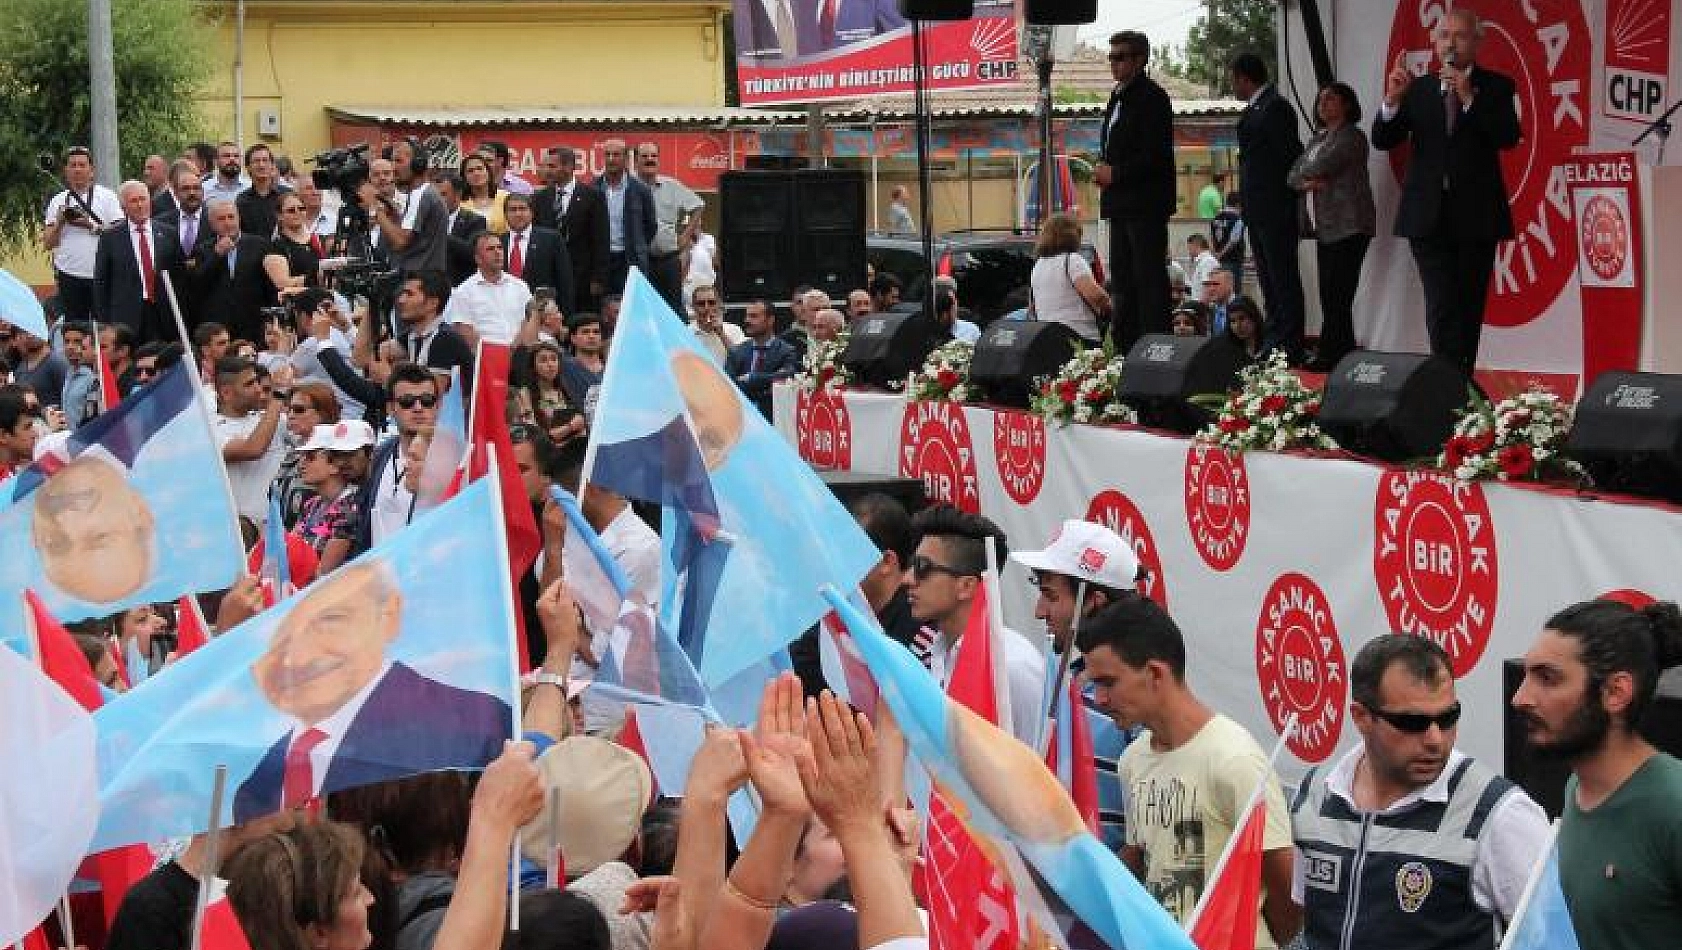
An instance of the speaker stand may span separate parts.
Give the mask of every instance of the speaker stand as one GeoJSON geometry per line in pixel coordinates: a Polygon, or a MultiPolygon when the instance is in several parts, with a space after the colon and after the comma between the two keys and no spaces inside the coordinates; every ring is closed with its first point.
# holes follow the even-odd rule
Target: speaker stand
{"type": "Polygon", "coordinates": [[[933,234],[931,216],[931,199],[932,179],[929,161],[931,130],[931,119],[925,71],[925,57],[922,19],[913,19],[911,23],[914,61],[914,119],[919,189],[919,223],[923,256],[930,273],[927,289],[924,295],[923,310],[925,317],[932,322],[935,318],[933,280],[937,271],[933,254],[933,234]]]}

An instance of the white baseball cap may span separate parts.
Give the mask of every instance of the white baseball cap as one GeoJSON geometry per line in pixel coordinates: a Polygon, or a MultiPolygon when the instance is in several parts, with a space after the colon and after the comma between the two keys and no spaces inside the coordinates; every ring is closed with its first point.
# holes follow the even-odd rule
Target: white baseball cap
{"type": "Polygon", "coordinates": [[[1117,533],[1102,525],[1079,519],[1064,520],[1044,550],[1012,552],[1011,558],[1030,570],[1065,575],[1076,581],[1083,581],[1120,591],[1135,590],[1141,563],[1128,545],[1117,533]]]}
{"type": "Polygon", "coordinates": [[[348,451],[371,446],[375,443],[373,428],[364,420],[344,420],[334,424],[314,425],[310,438],[298,448],[300,452],[317,450],[348,451]]]}

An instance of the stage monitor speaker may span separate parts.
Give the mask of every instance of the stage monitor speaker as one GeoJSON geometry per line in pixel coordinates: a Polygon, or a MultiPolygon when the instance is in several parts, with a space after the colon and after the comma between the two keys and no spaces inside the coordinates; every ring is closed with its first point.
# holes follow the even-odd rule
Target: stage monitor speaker
{"type": "Polygon", "coordinates": [[[866,230],[866,183],[863,171],[854,169],[825,169],[799,172],[792,176],[794,187],[792,205],[796,218],[788,230],[798,236],[795,274],[790,275],[789,286],[807,283],[841,301],[850,290],[865,286],[867,273],[866,230]]]}
{"type": "Polygon", "coordinates": [[[1348,451],[1387,461],[1399,461],[1437,456],[1451,434],[1459,411],[1468,401],[1471,382],[1459,367],[1442,357],[1419,354],[1356,350],[1343,357],[1326,380],[1319,416],[1320,427],[1348,451]]]}
{"type": "Polygon", "coordinates": [[[973,0],[898,0],[898,8],[901,15],[908,20],[939,21],[964,20],[973,17],[973,0]]]}
{"type": "Polygon", "coordinates": [[[1023,7],[1025,23],[1032,25],[1082,25],[1095,22],[1097,14],[1097,0],[1025,0],[1023,7]]]}
{"type": "Polygon", "coordinates": [[[1226,392],[1235,387],[1238,374],[1246,362],[1243,352],[1223,337],[1181,336],[1154,334],[1139,338],[1127,356],[1122,369],[1119,399],[1136,411],[1142,424],[1190,434],[1207,424],[1214,414],[1190,402],[1192,397],[1226,392]]]}
{"type": "Polygon", "coordinates": [[[769,170],[786,171],[810,168],[810,157],[803,155],[771,155],[759,154],[745,156],[743,160],[743,168],[747,170],[769,170]]]}
{"type": "Polygon", "coordinates": [[[873,313],[860,318],[854,322],[841,362],[857,381],[877,389],[900,391],[908,375],[921,366],[943,337],[931,320],[921,314],[873,313]]]}
{"type": "Polygon", "coordinates": [[[1575,420],[1567,438],[1566,451],[1585,465],[1596,484],[1612,490],[1655,495],[1682,502],[1682,376],[1627,372],[1607,372],[1596,378],[1576,407],[1575,420]]]}
{"type": "Polygon", "coordinates": [[[850,509],[859,499],[872,494],[884,494],[897,501],[913,514],[927,506],[926,487],[920,478],[884,475],[838,470],[819,470],[818,475],[840,503],[850,509]]]}
{"type": "Polygon", "coordinates": [[[985,331],[977,342],[970,366],[970,382],[979,388],[986,401],[999,405],[1026,409],[1035,391],[1035,380],[1055,373],[1069,361],[1080,338],[1069,326],[1060,323],[1032,321],[1028,322],[997,320],[985,331]]]}
{"type": "Polygon", "coordinates": [[[793,212],[792,173],[772,171],[730,171],[720,175],[721,227],[721,287],[726,298],[741,300],[758,298],[785,299],[792,286],[790,278],[796,267],[797,248],[787,239],[793,212]]]}

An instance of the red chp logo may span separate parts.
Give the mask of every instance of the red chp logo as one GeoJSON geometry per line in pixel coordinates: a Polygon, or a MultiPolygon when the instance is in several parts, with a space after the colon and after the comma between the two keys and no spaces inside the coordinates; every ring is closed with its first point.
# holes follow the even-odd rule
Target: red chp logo
{"type": "Polygon", "coordinates": [[[1341,733],[1348,691],[1344,653],[1330,605],[1315,581],[1297,572],[1282,574],[1267,591],[1257,625],[1255,646],[1258,681],[1264,705],[1276,733],[1283,733],[1286,724],[1294,714],[1298,725],[1286,743],[1293,753],[1308,764],[1324,761],[1336,746],[1341,733]]]}
{"type": "Polygon", "coordinates": [[[1619,203],[1610,197],[1600,194],[1588,199],[1580,216],[1580,239],[1582,243],[1582,257],[1592,272],[1603,282],[1615,281],[1623,275],[1627,263],[1630,246],[1629,224],[1619,203]]]}
{"type": "Polygon", "coordinates": [[[1045,425],[1042,417],[1024,412],[1001,411],[994,413],[994,443],[996,463],[1001,483],[1010,499],[1026,506],[1037,497],[1044,483],[1046,470],[1047,444],[1045,425]]]}
{"type": "Polygon", "coordinates": [[[1096,495],[1089,504],[1085,520],[1106,526],[1116,533],[1133,551],[1146,575],[1138,583],[1138,589],[1166,610],[1168,606],[1168,597],[1160,554],[1145,518],[1134,503],[1124,494],[1115,490],[1105,490],[1096,495]]]}
{"type": "Polygon", "coordinates": [[[800,457],[818,467],[845,471],[851,468],[851,429],[850,418],[844,399],[840,394],[827,390],[810,393],[803,390],[797,394],[797,446],[800,457]]]}
{"type": "Polygon", "coordinates": [[[1481,486],[1441,475],[1391,470],[1385,473],[1378,484],[1375,509],[1374,577],[1391,627],[1397,632],[1426,637],[1441,645],[1451,658],[1453,675],[1458,678],[1471,671],[1483,654],[1493,628],[1498,589],[1497,545],[1492,518],[1481,486]]]}
{"type": "Polygon", "coordinates": [[[1247,473],[1242,456],[1205,443],[1193,442],[1186,455],[1184,501],[1187,524],[1195,547],[1205,562],[1216,571],[1228,571],[1241,559],[1250,529],[1251,501],[1247,473]]]}
{"type": "Polygon", "coordinates": [[[899,470],[902,476],[917,477],[923,481],[930,502],[950,504],[966,512],[980,513],[979,487],[970,432],[962,407],[945,401],[914,401],[907,404],[902,423],[899,470]]]}
{"type": "MultiPolygon", "coordinates": [[[[1581,0],[1462,0],[1453,4],[1440,0],[1398,0],[1383,69],[1401,54],[1408,69],[1416,75],[1433,75],[1440,69],[1432,33],[1451,9],[1474,9],[1483,21],[1484,34],[1476,64],[1514,79],[1522,142],[1501,154],[1502,171],[1512,208],[1515,237],[1498,247],[1485,319],[1492,326],[1522,326],[1540,317],[1562,293],[1575,270],[1570,241],[1572,211],[1559,165],[1588,144],[1589,130],[1586,110],[1591,91],[1592,40],[1581,0]]],[[[1391,160],[1399,181],[1405,176],[1406,151],[1392,151],[1391,160]]]]}

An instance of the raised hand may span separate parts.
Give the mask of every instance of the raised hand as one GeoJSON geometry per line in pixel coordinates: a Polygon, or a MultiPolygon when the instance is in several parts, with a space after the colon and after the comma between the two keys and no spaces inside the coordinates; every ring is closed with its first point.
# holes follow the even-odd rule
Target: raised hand
{"type": "Polygon", "coordinates": [[[1384,91],[1384,103],[1393,108],[1399,104],[1401,98],[1412,78],[1406,67],[1405,51],[1398,53],[1385,80],[1384,91]]]}
{"type": "Polygon", "coordinates": [[[843,826],[864,824],[880,827],[884,818],[882,792],[876,773],[874,732],[867,718],[853,711],[826,690],[819,698],[808,700],[806,722],[810,753],[802,759],[800,774],[808,799],[817,816],[840,838],[843,826]]]}
{"type": "Polygon", "coordinates": [[[686,799],[705,795],[721,801],[742,787],[748,779],[747,767],[742,754],[741,745],[733,729],[708,725],[700,747],[693,760],[685,789],[686,799]]]}
{"type": "Polygon", "coordinates": [[[753,735],[743,730],[739,735],[743,758],[754,786],[758,790],[767,811],[805,820],[811,810],[799,775],[799,761],[809,753],[799,678],[792,673],[784,673],[767,684],[763,693],[758,724],[753,735]]]}

